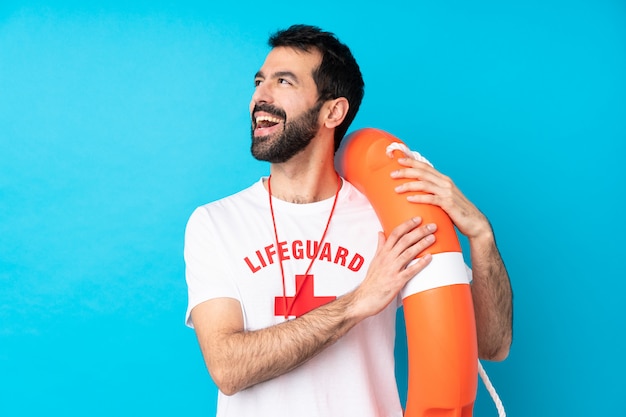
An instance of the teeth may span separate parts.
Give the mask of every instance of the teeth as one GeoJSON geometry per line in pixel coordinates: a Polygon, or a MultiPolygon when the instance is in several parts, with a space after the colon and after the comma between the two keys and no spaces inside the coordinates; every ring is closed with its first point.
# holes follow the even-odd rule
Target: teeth
{"type": "Polygon", "coordinates": [[[277,118],[269,116],[258,116],[256,119],[256,123],[264,122],[279,123],[280,123],[281,120],[277,118]]]}

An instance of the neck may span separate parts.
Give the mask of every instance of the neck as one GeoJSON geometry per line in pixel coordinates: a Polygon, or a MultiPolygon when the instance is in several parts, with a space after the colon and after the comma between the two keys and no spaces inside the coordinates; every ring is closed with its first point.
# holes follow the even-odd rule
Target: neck
{"type": "MultiPolygon", "coordinates": [[[[279,164],[271,166],[271,189],[273,197],[292,203],[303,204],[324,200],[330,198],[336,194],[338,186],[338,175],[332,166],[316,170],[310,168],[306,170],[294,169],[287,169],[279,164]]],[[[265,185],[267,189],[267,181],[265,185]]]]}
{"type": "Polygon", "coordinates": [[[292,203],[304,204],[324,200],[330,198],[336,194],[338,186],[338,175],[335,170],[334,163],[334,154],[333,129],[329,130],[322,127],[316,136],[304,150],[285,162],[271,164],[270,168],[272,191],[273,197],[292,203]]]}

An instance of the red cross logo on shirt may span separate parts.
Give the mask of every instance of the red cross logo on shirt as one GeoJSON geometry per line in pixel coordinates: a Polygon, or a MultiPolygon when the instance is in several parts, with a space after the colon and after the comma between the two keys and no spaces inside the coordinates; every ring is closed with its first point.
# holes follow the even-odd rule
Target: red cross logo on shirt
{"type": "Polygon", "coordinates": [[[286,297],[286,301],[282,296],[275,298],[275,316],[294,316],[298,317],[303,315],[314,309],[324,305],[336,299],[336,296],[326,296],[316,297],[314,294],[314,275],[311,274],[307,275],[296,275],[296,295],[293,297],[286,297]]]}

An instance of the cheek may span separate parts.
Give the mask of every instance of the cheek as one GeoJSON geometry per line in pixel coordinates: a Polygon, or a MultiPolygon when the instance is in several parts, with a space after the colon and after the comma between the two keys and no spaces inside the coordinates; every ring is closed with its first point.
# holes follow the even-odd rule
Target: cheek
{"type": "Polygon", "coordinates": [[[292,101],[286,100],[282,103],[284,103],[283,109],[286,113],[287,117],[287,120],[291,119],[292,120],[298,117],[303,115],[309,111],[315,106],[316,102],[314,101],[310,102],[308,101],[304,102],[302,99],[298,100],[297,99],[292,101]]]}

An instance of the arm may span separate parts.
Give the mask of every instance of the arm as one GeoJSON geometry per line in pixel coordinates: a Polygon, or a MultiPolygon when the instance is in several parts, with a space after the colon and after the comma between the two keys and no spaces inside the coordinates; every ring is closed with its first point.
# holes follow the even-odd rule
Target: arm
{"type": "Polygon", "coordinates": [[[417,203],[433,204],[441,207],[449,216],[460,232],[468,238],[473,272],[472,291],[476,321],[479,357],[490,360],[503,360],[507,357],[512,340],[512,292],[508,274],[496,245],[494,233],[488,220],[461,192],[450,179],[426,163],[407,158],[398,161],[406,167],[393,173],[392,177],[418,180],[405,183],[395,190],[400,193],[409,193],[415,191],[424,192],[428,194],[408,194],[407,200],[417,203]]]}
{"type": "Polygon", "coordinates": [[[387,239],[379,233],[378,247],[364,280],[356,289],[340,298],[293,320],[260,330],[245,331],[239,302],[230,298],[220,298],[204,302],[193,308],[191,315],[199,342],[208,370],[216,384],[224,394],[231,395],[256,384],[284,374],[304,363],[343,336],[360,321],[381,311],[393,300],[408,281],[429,263],[430,256],[425,256],[415,263],[406,267],[414,258],[434,241],[433,228],[426,225],[418,227],[420,219],[412,219],[398,226],[387,239]]]}
{"type": "Polygon", "coordinates": [[[472,284],[472,295],[477,325],[477,332],[479,344],[479,354],[481,358],[490,360],[501,361],[507,357],[512,341],[512,291],[508,274],[496,244],[494,235],[491,227],[485,217],[485,234],[469,239],[470,247],[473,279],[472,284]]]}
{"type": "Polygon", "coordinates": [[[196,306],[192,311],[194,326],[205,362],[213,380],[224,394],[230,395],[263,381],[279,376],[293,369],[314,356],[327,346],[333,343],[357,323],[357,318],[350,315],[348,311],[349,297],[344,297],[294,320],[256,331],[245,331],[239,301],[228,298],[221,298],[208,301],[196,306]]]}

